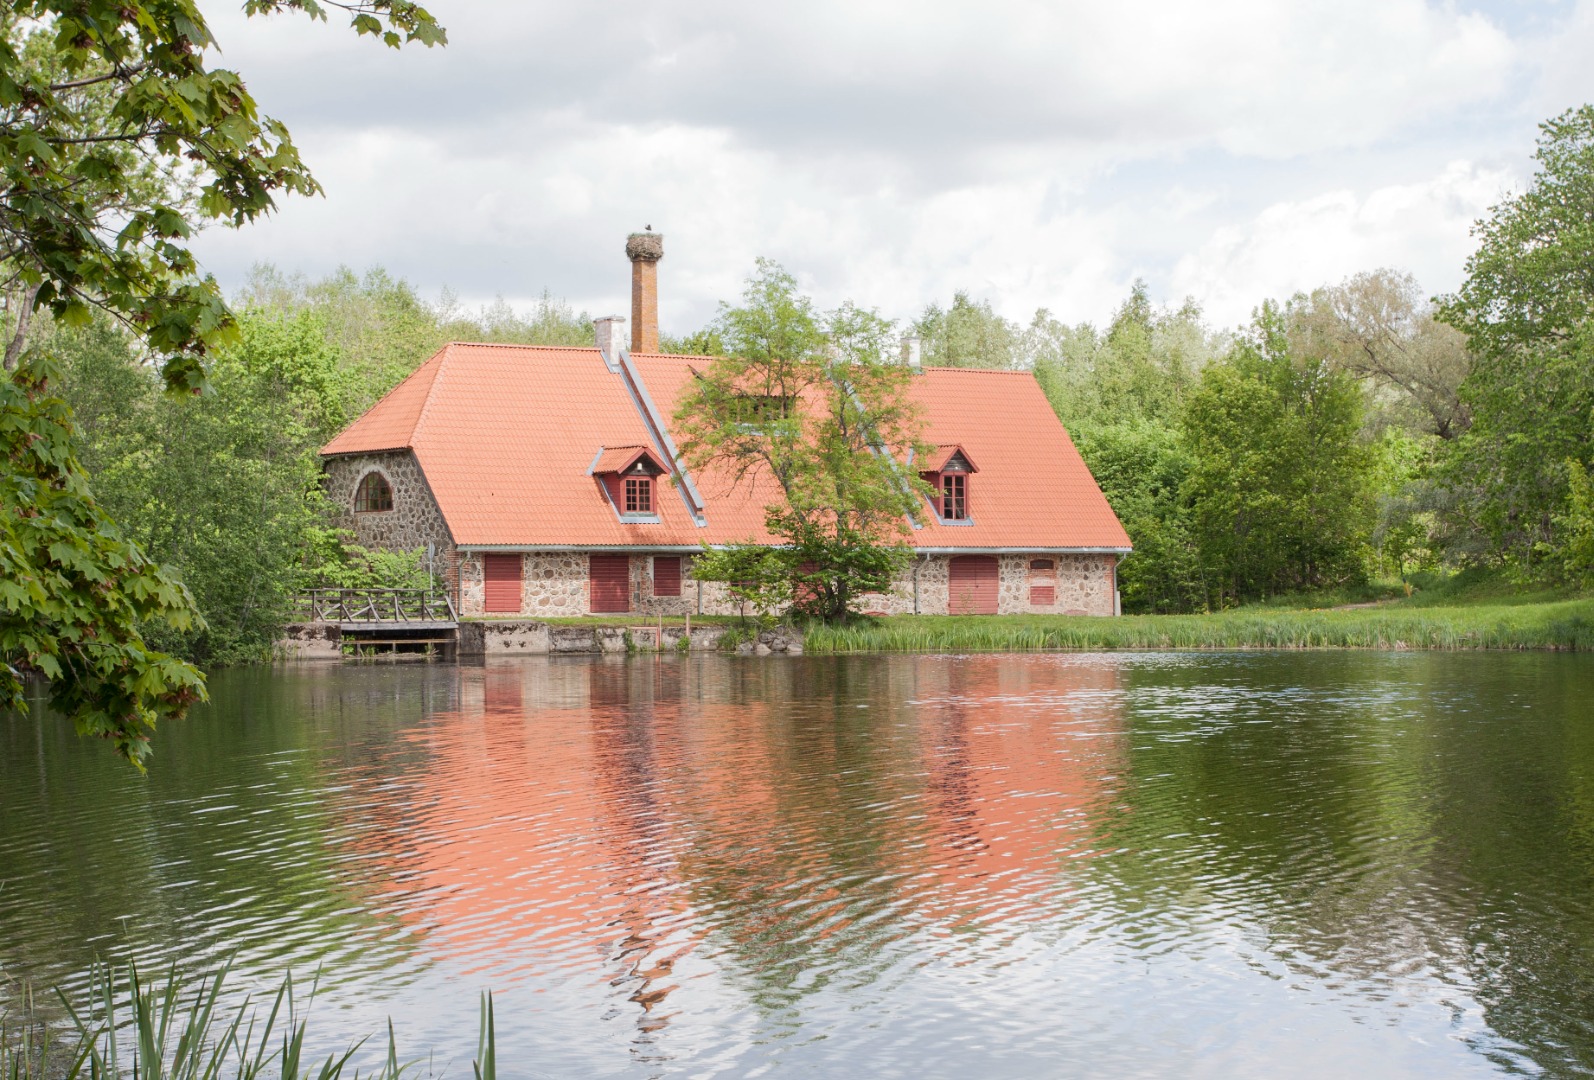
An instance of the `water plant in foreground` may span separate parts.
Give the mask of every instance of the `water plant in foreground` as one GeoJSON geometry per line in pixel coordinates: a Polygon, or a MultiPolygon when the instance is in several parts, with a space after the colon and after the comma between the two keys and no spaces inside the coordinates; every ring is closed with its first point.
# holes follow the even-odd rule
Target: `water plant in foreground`
{"type": "MultiPolygon", "coordinates": [[[[400,1062],[394,1028],[389,1020],[385,1059],[365,1072],[349,1066],[367,1040],[361,1039],[341,1053],[307,1061],[305,1051],[308,1020],[302,1015],[315,1001],[316,983],[302,1002],[296,996],[291,975],[284,978],[265,1014],[251,997],[229,1008],[222,999],[230,965],[199,979],[190,993],[174,967],[160,985],[144,982],[135,964],[129,964],[121,992],[109,967],[95,970],[88,1002],[75,1004],[59,994],[71,1025],[63,1034],[38,1021],[31,994],[25,992],[20,1022],[0,1014],[0,1080],[344,1080],[396,1080],[419,1073],[416,1061],[400,1062]]],[[[484,992],[475,1073],[477,1080],[496,1080],[496,1054],[491,995],[484,992]]]]}

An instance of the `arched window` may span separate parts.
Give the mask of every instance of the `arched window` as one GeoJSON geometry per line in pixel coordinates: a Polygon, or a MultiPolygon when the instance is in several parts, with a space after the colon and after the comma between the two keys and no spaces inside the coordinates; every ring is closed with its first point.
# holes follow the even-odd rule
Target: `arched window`
{"type": "Polygon", "coordinates": [[[386,478],[377,472],[371,472],[362,477],[356,492],[354,507],[355,512],[374,512],[391,511],[393,507],[393,496],[391,487],[386,478]]]}

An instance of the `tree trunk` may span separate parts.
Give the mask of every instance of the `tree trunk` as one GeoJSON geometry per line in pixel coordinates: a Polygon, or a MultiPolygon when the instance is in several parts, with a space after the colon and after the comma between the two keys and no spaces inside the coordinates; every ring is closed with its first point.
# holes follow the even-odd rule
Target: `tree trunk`
{"type": "Polygon", "coordinates": [[[14,332],[6,347],[3,363],[5,371],[15,371],[25,348],[35,302],[40,288],[40,284],[34,284],[23,290],[20,300],[17,305],[17,318],[14,332]]]}

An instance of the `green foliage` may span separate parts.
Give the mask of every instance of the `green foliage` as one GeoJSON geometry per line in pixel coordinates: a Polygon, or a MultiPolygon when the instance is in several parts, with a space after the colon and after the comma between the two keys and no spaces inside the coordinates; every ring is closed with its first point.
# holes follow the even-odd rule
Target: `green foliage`
{"type": "Polygon", "coordinates": [[[1202,608],[1207,598],[1184,496],[1184,485],[1192,464],[1175,429],[1148,421],[1137,421],[1096,429],[1082,436],[1078,447],[1134,544],[1134,553],[1119,565],[1118,580],[1125,612],[1176,612],[1202,608]]]}
{"type": "Polygon", "coordinates": [[[725,343],[716,329],[709,327],[684,336],[674,337],[666,335],[660,337],[660,353],[693,356],[717,356],[724,355],[726,351],[725,343]]]}
{"type": "Polygon", "coordinates": [[[1076,432],[1146,421],[1169,426],[1176,424],[1186,398],[1197,384],[1202,370],[1229,347],[1224,336],[1212,333],[1203,322],[1199,308],[1189,299],[1178,309],[1157,309],[1151,304],[1145,282],[1138,282],[1103,334],[1086,324],[1070,328],[1039,311],[1025,338],[1037,379],[1066,427],[1076,432]]]}
{"type": "Polygon", "coordinates": [[[1018,327],[994,312],[989,301],[973,301],[966,291],[955,292],[951,306],[944,310],[932,303],[913,325],[913,330],[921,338],[923,362],[928,365],[973,368],[1011,369],[1023,366],[1018,327]]]}
{"type": "MultiPolygon", "coordinates": [[[[187,247],[196,216],[240,226],[273,209],[277,193],[314,194],[320,190],[282,124],[261,115],[238,74],[206,66],[218,46],[193,0],[141,3],[136,0],[29,0],[11,5],[0,41],[0,178],[10,280],[22,286],[21,308],[48,306],[56,319],[77,326],[97,307],[134,326],[161,360],[162,378],[171,389],[199,389],[204,383],[203,356],[232,337],[235,324],[213,279],[197,279],[195,259],[187,247]],[[189,205],[150,176],[186,171],[195,195],[189,205]]],[[[347,6],[357,32],[380,34],[392,45],[405,38],[431,44],[443,41],[443,32],[425,9],[404,0],[360,0],[347,6]]],[[[325,18],[315,0],[249,0],[250,14],[295,9],[325,18]]],[[[21,349],[15,339],[5,366],[14,367],[21,349]]]]}
{"type": "Polygon", "coordinates": [[[1440,317],[1466,334],[1476,359],[1461,392],[1473,411],[1473,424],[1447,464],[1446,480],[1456,495],[1461,528],[1479,534],[1482,557],[1505,562],[1523,577],[1555,576],[1568,564],[1562,552],[1568,540],[1561,526],[1571,495],[1567,460],[1587,464],[1594,441],[1594,183],[1594,106],[1584,105],[1543,124],[1536,157],[1539,168],[1528,190],[1499,204],[1474,229],[1480,245],[1467,264],[1467,278],[1458,292],[1441,300],[1440,317]]]}
{"type": "Polygon", "coordinates": [[[305,532],[305,559],[302,586],[312,588],[417,590],[431,588],[434,584],[424,547],[409,551],[394,551],[366,548],[354,542],[354,534],[347,530],[312,525],[305,532]]]}
{"type": "Polygon", "coordinates": [[[1564,539],[1564,558],[1569,577],[1585,588],[1594,588],[1594,482],[1583,464],[1574,460],[1569,460],[1565,463],[1568,474],[1569,493],[1567,510],[1558,520],[1564,539]]]}
{"type": "Polygon", "coordinates": [[[1467,277],[1457,293],[1441,298],[1440,319],[1465,332],[1487,368],[1504,361],[1517,351],[1569,340],[1589,320],[1594,293],[1594,106],[1583,105],[1542,124],[1536,155],[1538,169],[1527,191],[1502,201],[1472,230],[1480,245],[1466,263],[1467,277]]]}
{"type": "MultiPolygon", "coordinates": [[[[49,677],[53,702],[85,732],[106,736],[135,762],[147,754],[147,734],[158,719],[179,714],[203,693],[197,671],[145,645],[142,630],[186,636],[220,632],[195,619],[192,600],[170,575],[151,564],[138,546],[123,539],[84,481],[68,409],[46,391],[49,362],[29,353],[32,315],[45,307],[61,328],[85,328],[99,311],[135,331],[150,360],[151,380],[169,390],[199,392],[207,385],[206,358],[238,339],[238,326],[213,279],[200,278],[188,242],[200,218],[242,225],[273,209],[278,193],[313,194],[319,190],[283,125],[261,114],[237,73],[207,66],[219,49],[193,0],[24,0],[0,14],[0,268],[7,309],[0,514],[4,519],[4,605],[0,621],[0,695],[20,705],[20,666],[49,677]]],[[[407,0],[356,0],[342,5],[358,34],[375,34],[389,44],[443,42],[443,32],[425,9],[407,0]]],[[[325,19],[317,0],[247,0],[249,14],[297,10],[325,19]]],[[[244,608],[265,609],[271,600],[250,584],[244,608]]]]}
{"type": "Polygon", "coordinates": [[[714,328],[728,351],[700,373],[675,413],[683,458],[691,470],[714,469],[735,484],[771,480],[783,498],[765,508],[766,528],[783,546],[767,558],[736,547],[718,557],[713,552],[693,565],[698,579],[733,581],[766,611],[790,599],[799,612],[844,621],[865,593],[883,590],[910,555],[904,542],[908,520],[922,512],[924,484],[898,464],[918,449],[919,417],[907,394],[911,370],[889,359],[891,323],[850,304],[822,316],[798,291],[795,279],[776,264],[761,259],[738,308],[723,306],[714,328]]]}
{"type": "Polygon", "coordinates": [[[1444,445],[1438,436],[1415,436],[1397,427],[1386,427],[1370,448],[1373,454],[1372,485],[1376,501],[1376,520],[1370,537],[1378,574],[1393,574],[1405,581],[1410,573],[1438,568],[1443,554],[1431,475],[1444,445]]]}
{"type": "Polygon", "coordinates": [[[159,720],[181,714],[190,703],[203,697],[203,681],[192,667],[146,645],[140,628],[157,623],[182,633],[203,627],[189,594],[171,573],[150,560],[139,545],[125,538],[93,494],[76,454],[76,436],[67,404],[48,389],[55,370],[48,358],[35,355],[0,384],[0,597],[0,705],[25,710],[22,673],[35,671],[49,679],[50,705],[73,721],[79,733],[107,738],[137,765],[148,753],[148,736],[159,720]]]}
{"type": "Polygon", "coordinates": [[[83,455],[111,516],[186,583],[205,619],[180,630],[151,626],[153,638],[172,651],[205,664],[268,656],[304,574],[307,536],[324,520],[317,449],[350,419],[344,403],[356,397],[318,318],[308,313],[289,318],[245,312],[236,342],[213,357],[209,392],[197,399],[175,399],[161,393],[157,378],[136,363],[131,340],[104,323],[56,335],[69,359],[62,391],[84,419],[83,455]]]}
{"type": "Polygon", "coordinates": [[[1338,285],[1318,289],[1294,307],[1291,334],[1300,349],[1324,354],[1330,364],[1362,381],[1369,398],[1369,426],[1376,432],[1392,426],[1414,435],[1434,435],[1446,441],[1460,436],[1471,425],[1470,410],[1459,390],[1473,363],[1464,334],[1436,319],[1436,314],[1411,275],[1384,269],[1354,275],[1338,285]]]}
{"type": "Polygon", "coordinates": [[[1264,303],[1253,328],[1224,361],[1207,368],[1183,415],[1183,437],[1192,461],[1184,489],[1191,506],[1191,527],[1215,603],[1226,604],[1351,581],[1364,573],[1363,549],[1371,528],[1370,477],[1372,458],[1360,435],[1363,401],[1352,378],[1291,350],[1285,311],[1264,303]]]}
{"type": "Polygon", "coordinates": [[[751,543],[707,549],[692,561],[692,572],[694,580],[726,582],[729,596],[737,603],[750,606],[760,614],[772,614],[791,602],[798,565],[786,550],[751,543]]]}

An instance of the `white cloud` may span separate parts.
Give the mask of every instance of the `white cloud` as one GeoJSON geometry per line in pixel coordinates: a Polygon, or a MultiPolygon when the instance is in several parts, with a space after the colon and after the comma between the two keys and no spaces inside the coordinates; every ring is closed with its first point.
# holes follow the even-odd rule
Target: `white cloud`
{"type": "Polygon", "coordinates": [[[1411,271],[1430,292],[1446,291],[1460,282],[1462,264],[1470,251],[1469,226],[1514,183],[1514,175],[1458,161],[1430,180],[1379,188],[1362,194],[1346,188],[1269,206],[1248,222],[1220,227],[1202,247],[1179,260],[1172,275],[1172,292],[1197,297],[1212,320],[1226,326],[1242,323],[1262,298],[1281,298],[1373,268],[1390,267],[1411,271]]]}
{"type": "Polygon", "coordinates": [[[1527,71],[1546,80],[1549,61],[1484,17],[1422,0],[1087,4],[1010,0],[982,5],[817,1],[799,8],[721,2],[682,6],[631,0],[607,6],[438,0],[452,43],[444,50],[391,50],[294,17],[244,23],[233,9],[207,4],[224,47],[267,111],[287,121],[329,195],[289,203],[270,221],[239,233],[211,230],[198,245],[206,264],[232,285],[257,259],[312,273],[381,263],[430,293],[448,284],[469,300],[535,298],[545,287],[594,312],[627,307],[623,234],[650,222],[668,234],[661,292],[666,329],[692,329],[735,294],[758,254],[783,260],[825,304],[851,298],[901,316],[967,287],[1018,319],[1045,305],[1066,318],[1104,318],[1138,275],[1169,300],[1193,290],[1226,322],[1265,297],[1387,262],[1414,270],[1427,282],[1454,279],[1467,249],[1467,223],[1494,196],[1501,162],[1525,160],[1533,130],[1514,97],[1527,71]]]}

